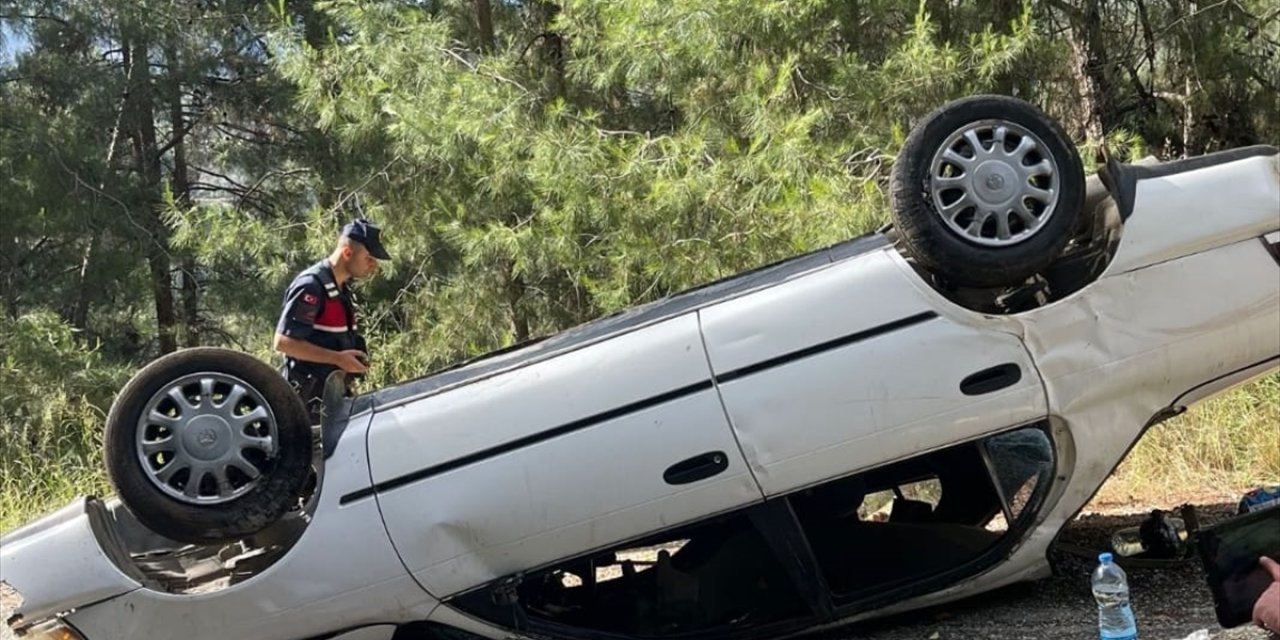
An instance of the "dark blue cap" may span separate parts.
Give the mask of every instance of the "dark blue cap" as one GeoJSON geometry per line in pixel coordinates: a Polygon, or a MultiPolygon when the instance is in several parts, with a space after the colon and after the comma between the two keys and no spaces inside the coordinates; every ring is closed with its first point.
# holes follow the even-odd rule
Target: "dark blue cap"
{"type": "Polygon", "coordinates": [[[345,237],[358,242],[367,248],[372,256],[381,260],[392,260],[382,244],[380,237],[380,228],[366,219],[361,218],[353,221],[344,226],[339,237],[345,237]]]}

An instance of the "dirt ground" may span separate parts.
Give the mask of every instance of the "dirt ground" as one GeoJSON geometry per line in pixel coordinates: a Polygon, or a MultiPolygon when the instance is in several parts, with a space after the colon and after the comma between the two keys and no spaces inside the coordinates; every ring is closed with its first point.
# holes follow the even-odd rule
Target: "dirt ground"
{"type": "MultiPolygon", "coordinates": [[[[1088,580],[1095,560],[1056,550],[1051,557],[1055,577],[1035,582],[1016,585],[966,600],[822,635],[819,640],[1089,640],[1097,638],[1096,611],[1088,580]]],[[[1217,623],[1210,594],[1200,562],[1194,558],[1174,568],[1126,568],[1141,640],[1181,640],[1200,630],[1206,630],[1212,640],[1280,640],[1280,635],[1271,635],[1250,625],[1224,631],[1217,623]]],[[[1082,515],[1065,528],[1060,542],[1090,549],[1104,550],[1110,535],[1120,528],[1138,525],[1146,514],[1104,514],[1082,515]]],[[[1235,502],[1196,504],[1202,526],[1232,515],[1235,502]]]]}

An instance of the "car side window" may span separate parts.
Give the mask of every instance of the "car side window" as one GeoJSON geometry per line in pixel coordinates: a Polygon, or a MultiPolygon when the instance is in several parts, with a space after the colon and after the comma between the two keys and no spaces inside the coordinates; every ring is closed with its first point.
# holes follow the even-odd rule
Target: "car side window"
{"type": "Polygon", "coordinates": [[[1055,463],[1052,445],[1044,429],[1029,427],[926,454],[821,485],[789,496],[793,509],[830,591],[839,604],[948,573],[979,560],[1028,520],[1047,488],[1055,463]]]}
{"type": "Polygon", "coordinates": [[[459,608],[507,627],[520,627],[557,637],[571,637],[588,632],[617,634],[626,637],[663,637],[722,632],[745,627],[754,628],[810,615],[810,610],[746,509],[579,558],[522,577],[513,585],[505,602],[496,603],[492,590],[472,593],[454,601],[459,608]]]}

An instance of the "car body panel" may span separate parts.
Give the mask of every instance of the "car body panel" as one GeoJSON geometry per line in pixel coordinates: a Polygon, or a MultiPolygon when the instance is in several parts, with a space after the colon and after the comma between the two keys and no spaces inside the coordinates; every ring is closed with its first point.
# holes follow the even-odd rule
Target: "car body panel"
{"type": "Polygon", "coordinates": [[[1280,227],[1280,177],[1280,155],[1276,155],[1257,155],[1193,170],[1137,181],[1134,212],[1125,223],[1119,246],[1105,273],[1114,274],[1129,271],[1170,259],[1261,236],[1280,227]]]}
{"type": "Polygon", "coordinates": [[[842,620],[842,624],[936,605],[1048,574],[1047,552],[1061,530],[1093,496],[1149,425],[1223,389],[1226,383],[1240,384],[1280,368],[1280,269],[1257,240],[1247,241],[1099,281],[1071,298],[1014,318],[1026,326],[1027,342],[1043,374],[1050,401],[1054,438],[1059,450],[1060,481],[1048,497],[1037,524],[1006,561],[981,574],[935,592],[842,620]],[[1161,327],[1137,327],[1130,309],[1148,309],[1169,320],[1161,327]],[[1219,304],[1187,304],[1208,298],[1219,304]]]}
{"type": "Polygon", "coordinates": [[[570,328],[547,337],[512,346],[419,378],[394,385],[356,398],[354,410],[385,409],[469,384],[485,378],[558,356],[586,346],[682,315],[711,304],[775,285],[812,270],[822,268],[833,262],[887,247],[890,243],[883,234],[871,233],[737,274],[570,328]]]}
{"type": "Polygon", "coordinates": [[[108,555],[95,532],[89,500],[82,497],[63,508],[12,532],[0,539],[0,579],[21,596],[22,603],[11,612],[32,623],[82,605],[87,605],[140,588],[138,580],[124,573],[108,555]]]}
{"type": "Polygon", "coordinates": [[[708,368],[694,315],[687,314],[586,347],[457,388],[450,393],[430,396],[409,404],[379,411],[369,435],[369,454],[373,482],[379,484],[544,434],[570,423],[708,381],[708,368]]]}
{"type": "Polygon", "coordinates": [[[365,440],[370,414],[354,417],[328,464],[314,517],[288,554],[260,573],[241,583],[206,593],[177,594],[142,588],[99,604],[78,609],[66,618],[90,640],[132,640],[167,637],[272,640],[307,638],[364,625],[387,624],[425,619],[438,604],[409,577],[390,543],[375,502],[372,498],[339,505],[340,496],[368,483],[365,440]]]}
{"type": "Polygon", "coordinates": [[[742,458],[713,387],[695,316],[689,314],[444,394],[377,413],[370,434],[372,472],[385,523],[406,566],[432,594],[444,597],[506,575],[585,550],[602,547],[656,528],[675,525],[763,499],[742,458]],[[720,451],[728,466],[715,476],[691,484],[671,485],[664,480],[665,470],[695,455],[720,451]],[[440,461],[461,459],[467,464],[440,467],[440,461]]]}
{"type": "Polygon", "coordinates": [[[789,283],[712,306],[700,312],[708,350],[731,421],[764,494],[775,495],[883,463],[1047,416],[1044,392],[1029,356],[1016,334],[1002,331],[999,324],[972,313],[960,319],[936,314],[937,306],[909,286],[907,280],[916,276],[899,271],[888,250],[857,257],[789,283]],[[961,381],[978,372],[1007,363],[1018,367],[1019,380],[989,393],[969,395],[961,391],[961,381]]]}

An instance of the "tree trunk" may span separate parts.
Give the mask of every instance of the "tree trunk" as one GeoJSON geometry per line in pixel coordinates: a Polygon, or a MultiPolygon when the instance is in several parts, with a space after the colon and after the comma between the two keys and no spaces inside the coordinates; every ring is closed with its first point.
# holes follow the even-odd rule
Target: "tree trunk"
{"type": "Polygon", "coordinates": [[[492,51],[495,46],[495,34],[493,25],[491,8],[489,0],[475,0],[475,6],[476,12],[482,51],[492,51]]]}
{"type": "MultiPolygon", "coordinates": [[[[191,191],[188,165],[185,152],[185,140],[188,124],[183,114],[182,89],[178,74],[179,62],[176,51],[172,45],[164,48],[169,70],[168,86],[170,113],[170,127],[175,137],[173,145],[173,167],[169,182],[176,207],[185,212],[191,205],[191,191]]],[[[194,347],[200,344],[199,296],[200,292],[195,258],[185,251],[181,260],[180,270],[181,293],[183,320],[183,346],[194,347]]]]}
{"type": "Polygon", "coordinates": [[[171,261],[168,244],[168,233],[158,214],[158,209],[162,175],[153,111],[154,99],[145,41],[135,41],[128,48],[130,120],[134,155],[137,168],[149,189],[156,197],[142,213],[145,221],[146,235],[141,240],[145,245],[155,304],[158,343],[161,354],[171,353],[177,348],[175,327],[177,323],[171,280],[171,261]]]}
{"type": "Polygon", "coordinates": [[[87,321],[92,295],[93,275],[93,260],[98,251],[101,240],[101,231],[95,230],[83,257],[79,277],[78,292],[76,304],[72,317],[72,325],[76,328],[82,330],[87,329],[87,321]]]}
{"type": "Polygon", "coordinates": [[[565,43],[563,37],[558,33],[551,30],[561,10],[560,5],[554,2],[539,2],[537,6],[544,32],[543,37],[544,58],[551,69],[552,77],[551,95],[560,98],[565,97],[566,91],[565,43]]]}
{"type": "Polygon", "coordinates": [[[1081,101],[1083,131],[1090,142],[1097,143],[1103,141],[1106,131],[1113,126],[1112,94],[1109,79],[1108,59],[1102,32],[1102,20],[1099,0],[1085,0],[1078,14],[1073,16],[1071,45],[1072,53],[1072,72],[1081,101]]]}
{"type": "Polygon", "coordinates": [[[18,303],[19,293],[17,284],[19,280],[18,275],[19,264],[11,262],[12,257],[17,255],[20,244],[17,236],[0,238],[0,246],[6,255],[0,257],[4,259],[8,266],[0,271],[0,276],[4,279],[2,291],[4,295],[6,309],[11,320],[16,321],[19,315],[18,303]]]}
{"type": "Polygon", "coordinates": [[[508,266],[507,275],[507,299],[516,343],[524,343],[530,338],[529,320],[527,315],[522,312],[520,303],[525,293],[525,285],[521,276],[514,274],[512,268],[508,266]]]}

